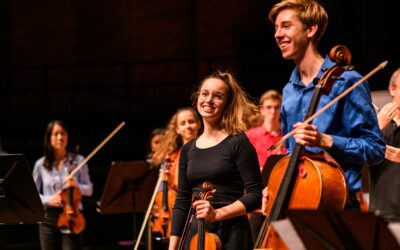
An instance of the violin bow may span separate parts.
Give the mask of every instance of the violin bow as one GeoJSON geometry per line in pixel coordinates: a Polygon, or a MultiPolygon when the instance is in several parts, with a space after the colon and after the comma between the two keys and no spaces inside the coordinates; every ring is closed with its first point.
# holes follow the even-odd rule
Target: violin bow
{"type": "MultiPolygon", "coordinates": [[[[303,122],[304,123],[309,123],[318,116],[342,98],[344,97],[354,89],[362,83],[368,79],[377,72],[382,69],[387,65],[388,61],[384,61],[362,78],[331,101],[303,122]]],[[[271,151],[282,145],[284,141],[285,141],[297,131],[297,129],[293,129],[274,144],[267,149],[267,151],[271,151]]]]}
{"type": "Polygon", "coordinates": [[[64,181],[64,184],[71,178],[92,158],[108,141],[124,126],[125,126],[125,122],[121,122],[103,141],[82,161],[80,163],[76,168],[74,168],[64,181]]]}

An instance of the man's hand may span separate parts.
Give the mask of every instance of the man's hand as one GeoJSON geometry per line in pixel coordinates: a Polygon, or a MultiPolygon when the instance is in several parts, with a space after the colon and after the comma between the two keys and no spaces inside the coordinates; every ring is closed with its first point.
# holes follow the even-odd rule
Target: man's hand
{"type": "Polygon", "coordinates": [[[400,148],[398,148],[388,145],[386,145],[385,156],[385,158],[391,161],[398,163],[400,163],[400,148]]]}
{"type": "Polygon", "coordinates": [[[386,104],[377,115],[379,127],[382,130],[389,125],[389,124],[393,119],[395,117],[400,114],[399,108],[396,103],[392,102],[387,104],[386,104]]]}
{"type": "Polygon", "coordinates": [[[326,134],[319,133],[317,128],[315,125],[304,123],[297,123],[293,126],[295,130],[294,137],[295,141],[300,145],[305,146],[320,147],[318,148],[329,149],[333,144],[333,140],[331,136],[326,134]]]}

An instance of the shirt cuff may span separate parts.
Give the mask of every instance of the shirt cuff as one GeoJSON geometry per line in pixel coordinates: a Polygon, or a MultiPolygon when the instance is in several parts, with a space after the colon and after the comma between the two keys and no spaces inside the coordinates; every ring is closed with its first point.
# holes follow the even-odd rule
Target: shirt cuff
{"type": "Polygon", "coordinates": [[[345,149],[346,147],[348,142],[348,138],[343,137],[334,135],[331,135],[333,142],[332,146],[331,148],[327,150],[327,152],[333,155],[334,155],[338,154],[336,153],[343,154],[344,151],[345,153],[345,149]]]}

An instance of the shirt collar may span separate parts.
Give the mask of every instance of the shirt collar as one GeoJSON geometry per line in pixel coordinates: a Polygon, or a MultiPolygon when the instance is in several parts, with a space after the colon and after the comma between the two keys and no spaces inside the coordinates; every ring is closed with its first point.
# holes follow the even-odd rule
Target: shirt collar
{"type": "MultiPolygon", "coordinates": [[[[324,59],[323,63],[316,77],[320,79],[323,76],[324,72],[335,65],[336,63],[331,60],[327,54],[324,59]]],[[[301,81],[299,72],[297,66],[296,66],[292,72],[289,81],[289,83],[296,85],[305,86],[305,84],[301,81]]],[[[314,86],[314,84],[311,85],[314,86]]]]}

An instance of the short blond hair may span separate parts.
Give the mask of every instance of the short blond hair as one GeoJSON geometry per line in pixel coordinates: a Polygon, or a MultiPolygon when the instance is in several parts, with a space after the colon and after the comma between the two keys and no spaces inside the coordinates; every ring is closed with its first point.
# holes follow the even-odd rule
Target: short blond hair
{"type": "Polygon", "coordinates": [[[276,100],[280,102],[282,102],[282,96],[279,91],[275,90],[269,90],[265,92],[264,92],[260,98],[259,103],[259,105],[262,105],[265,100],[270,100],[268,99],[276,100]]]}
{"type": "Polygon", "coordinates": [[[316,46],[324,33],[328,24],[328,14],[320,3],[316,0],[283,0],[276,4],[272,8],[269,13],[268,18],[271,23],[275,25],[276,18],[278,14],[282,11],[286,9],[290,9],[295,11],[299,20],[308,28],[314,25],[318,26],[313,42],[316,46]]]}

